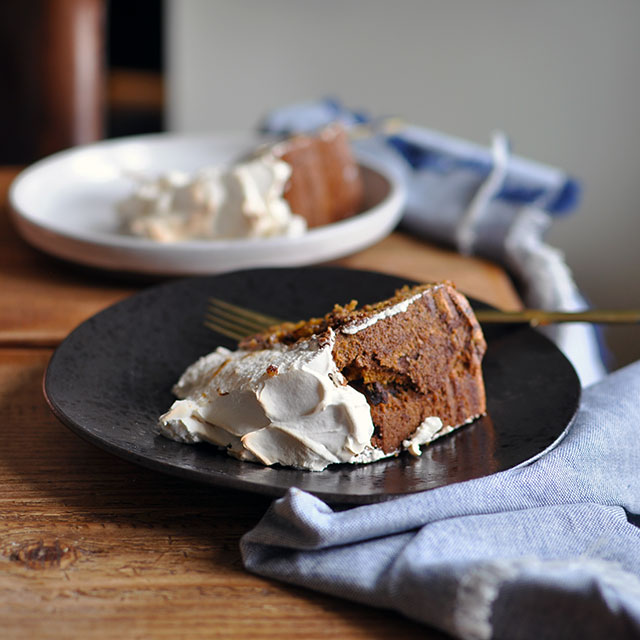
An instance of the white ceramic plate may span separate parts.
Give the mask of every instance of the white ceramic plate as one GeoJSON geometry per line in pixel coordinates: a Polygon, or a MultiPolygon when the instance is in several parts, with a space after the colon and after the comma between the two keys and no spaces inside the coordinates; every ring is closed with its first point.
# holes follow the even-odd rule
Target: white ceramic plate
{"type": "Polygon", "coordinates": [[[394,173],[378,160],[359,151],[356,156],[363,170],[366,208],[362,213],[340,222],[312,229],[300,237],[214,241],[203,240],[160,244],[147,239],[128,236],[119,232],[115,204],[130,193],[134,186],[124,172],[137,171],[153,173],[176,169],[192,172],[206,166],[228,162],[252,150],[266,140],[248,132],[198,135],[157,134],[106,141],[61,152],[39,161],[20,173],[11,186],[9,197],[16,226],[24,238],[34,246],[57,257],[95,267],[112,270],[162,275],[186,275],[211,274],[245,268],[269,266],[298,266],[332,260],[370,246],[387,235],[399,221],[406,198],[405,189],[394,173]]]}

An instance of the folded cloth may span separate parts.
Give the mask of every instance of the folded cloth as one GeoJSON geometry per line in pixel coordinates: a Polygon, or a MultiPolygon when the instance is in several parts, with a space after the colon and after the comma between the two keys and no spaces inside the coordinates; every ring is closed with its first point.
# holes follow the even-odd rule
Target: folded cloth
{"type": "MultiPolygon", "coordinates": [[[[383,133],[385,119],[373,120],[364,113],[351,111],[334,99],[283,106],[268,114],[261,124],[261,131],[281,135],[314,130],[336,120],[348,127],[369,122],[374,135],[353,142],[356,147],[385,161],[388,167],[407,184],[408,199],[401,224],[411,232],[456,248],[462,253],[483,256],[502,264],[513,277],[527,306],[552,310],[578,311],[588,307],[573,279],[561,253],[546,244],[543,239],[554,217],[568,213],[574,209],[579,199],[579,184],[563,171],[512,155],[506,137],[499,133],[494,135],[492,146],[488,148],[420,127],[409,125],[392,134],[383,133]]],[[[597,336],[591,326],[573,324],[545,328],[544,332],[561,348],[573,363],[584,386],[599,380],[606,373],[597,336]]]]}
{"type": "Polygon", "coordinates": [[[640,530],[633,522],[640,524],[640,448],[637,444],[640,422],[640,362],[614,373],[584,391],[580,409],[564,438],[555,448],[531,462],[494,475],[379,503],[337,512],[313,496],[296,489],[274,502],[259,524],[240,540],[245,568],[256,573],[378,607],[392,609],[458,637],[468,639],[591,639],[640,637],[640,530]]]}

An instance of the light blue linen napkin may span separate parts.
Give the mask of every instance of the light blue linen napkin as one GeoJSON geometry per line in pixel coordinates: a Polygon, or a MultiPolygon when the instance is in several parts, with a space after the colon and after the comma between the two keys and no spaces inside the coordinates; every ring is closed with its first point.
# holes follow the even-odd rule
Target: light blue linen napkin
{"type": "Polygon", "coordinates": [[[374,606],[396,610],[409,617],[465,639],[550,640],[640,638],[640,529],[635,525],[640,523],[640,362],[614,373],[584,391],[579,411],[563,440],[552,450],[532,462],[498,474],[380,503],[336,512],[319,499],[296,489],[274,502],[260,523],[242,538],[241,551],[248,571],[374,606]]]}
{"type": "MultiPolygon", "coordinates": [[[[386,163],[389,169],[406,182],[408,199],[402,221],[404,228],[427,239],[456,248],[463,253],[486,257],[504,266],[512,276],[527,306],[552,310],[578,311],[588,307],[575,282],[561,252],[545,243],[544,237],[554,218],[574,211],[579,200],[580,188],[577,182],[562,170],[513,155],[505,134],[495,133],[491,146],[485,147],[422,127],[409,125],[388,135],[382,126],[379,133],[353,141],[356,147],[386,163]]],[[[340,121],[348,127],[368,122],[376,132],[376,122],[384,123],[385,119],[372,119],[366,113],[349,110],[336,100],[326,99],[280,107],[267,115],[261,124],[261,131],[281,135],[315,130],[333,121],[340,121]]],[[[583,324],[548,326],[543,330],[563,351],[572,362],[584,386],[599,380],[606,374],[600,343],[593,327],[583,324]]]]}

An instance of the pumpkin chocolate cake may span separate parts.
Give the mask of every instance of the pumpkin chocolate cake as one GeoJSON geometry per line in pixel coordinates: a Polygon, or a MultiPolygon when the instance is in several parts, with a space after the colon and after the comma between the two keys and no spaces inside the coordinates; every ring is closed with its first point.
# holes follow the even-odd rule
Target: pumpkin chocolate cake
{"type": "Polygon", "coordinates": [[[314,135],[297,134],[269,148],[269,152],[279,159],[287,163],[291,168],[291,175],[284,189],[283,196],[288,203],[292,212],[305,218],[309,228],[336,222],[361,211],[364,196],[363,183],[359,168],[353,153],[348,133],[341,124],[335,123],[323,128],[314,135]]]}
{"type": "Polygon", "coordinates": [[[370,462],[408,449],[419,456],[420,446],[480,416],[486,411],[481,362],[487,344],[467,299],[448,283],[403,288],[388,300],[358,308],[356,301],[335,308],[323,317],[297,323],[285,323],[243,340],[235,352],[221,347],[189,367],[173,390],[179,399],[159,421],[162,433],[183,442],[207,441],[222,447],[240,459],[318,471],[335,462],[370,462]]]}
{"type": "Polygon", "coordinates": [[[403,288],[390,299],[358,309],[354,300],[347,306],[338,305],[323,318],[297,323],[286,323],[243,341],[239,347],[250,350],[273,347],[276,343],[291,344],[314,335],[325,335],[330,331],[334,333],[333,356],[336,366],[350,386],[363,393],[370,408],[375,431],[372,440],[373,446],[389,454],[399,449],[427,417],[438,417],[446,427],[458,427],[486,412],[485,396],[481,365],[486,346],[482,331],[466,298],[448,283],[403,288]]]}

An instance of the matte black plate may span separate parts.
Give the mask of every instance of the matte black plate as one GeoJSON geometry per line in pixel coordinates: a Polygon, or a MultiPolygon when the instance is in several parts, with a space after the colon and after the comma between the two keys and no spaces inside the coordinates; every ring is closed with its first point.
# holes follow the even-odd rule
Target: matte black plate
{"type": "Polygon", "coordinates": [[[171,388],[188,364],[221,344],[234,349],[234,343],[203,326],[208,296],[214,296],[276,316],[295,319],[324,314],[336,302],[347,302],[355,297],[361,304],[386,298],[407,281],[389,275],[336,268],[303,268],[295,269],[261,269],[178,281],[150,288],[99,313],[75,329],[54,353],[45,376],[45,395],[55,415],[81,437],[121,457],[156,470],[207,483],[278,496],[294,485],[331,502],[363,504],[491,474],[512,467],[543,453],[561,437],[576,411],[581,387],[573,367],[555,345],[539,333],[527,327],[484,327],[489,347],[483,364],[488,402],[488,415],[425,448],[420,459],[407,454],[367,465],[335,465],[322,472],[308,472],[237,461],[211,446],[179,444],[156,434],[156,419],[173,403],[171,388]]]}

